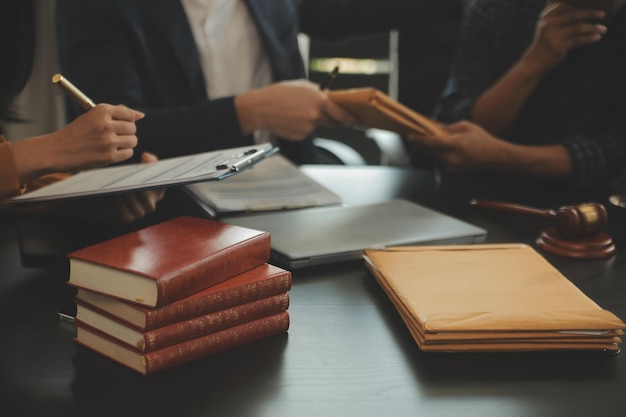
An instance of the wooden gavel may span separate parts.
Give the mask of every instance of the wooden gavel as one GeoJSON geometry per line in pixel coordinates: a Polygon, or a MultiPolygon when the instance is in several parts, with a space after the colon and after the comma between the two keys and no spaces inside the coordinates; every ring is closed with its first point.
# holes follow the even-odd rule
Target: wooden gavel
{"type": "Polygon", "coordinates": [[[607,212],[605,208],[602,204],[593,202],[576,205],[564,206],[557,210],[549,209],[541,209],[517,204],[478,199],[470,200],[470,204],[477,207],[520,214],[526,214],[544,218],[552,219],[555,229],[562,237],[569,238],[592,235],[603,230],[607,223],[607,212]]]}

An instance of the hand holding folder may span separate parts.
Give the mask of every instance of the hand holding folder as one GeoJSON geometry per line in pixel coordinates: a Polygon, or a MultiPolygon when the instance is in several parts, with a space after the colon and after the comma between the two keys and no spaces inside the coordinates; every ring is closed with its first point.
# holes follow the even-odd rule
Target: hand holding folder
{"type": "Polygon", "coordinates": [[[591,300],[532,248],[524,244],[478,245],[399,247],[382,250],[365,250],[366,264],[390,298],[419,346],[423,351],[520,351],[543,350],[598,350],[619,351],[620,338],[626,325],[620,319],[591,300]]]}
{"type": "Polygon", "coordinates": [[[329,91],[328,97],[334,102],[357,118],[363,127],[383,129],[395,132],[401,135],[407,135],[413,133],[436,136],[445,136],[442,126],[437,122],[416,112],[391,98],[382,92],[374,88],[357,88],[353,89],[329,91]]]}

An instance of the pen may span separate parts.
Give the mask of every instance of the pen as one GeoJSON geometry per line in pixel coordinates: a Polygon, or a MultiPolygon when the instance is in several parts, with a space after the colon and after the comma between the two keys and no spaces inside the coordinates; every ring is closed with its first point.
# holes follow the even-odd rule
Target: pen
{"type": "Polygon", "coordinates": [[[330,88],[333,82],[337,77],[339,72],[339,66],[335,66],[331,72],[327,74],[323,81],[320,84],[320,90],[324,90],[330,88]]]}
{"type": "Polygon", "coordinates": [[[88,110],[96,106],[94,102],[77,88],[73,84],[60,74],[55,74],[52,78],[52,82],[60,87],[84,109],[88,110]]]}

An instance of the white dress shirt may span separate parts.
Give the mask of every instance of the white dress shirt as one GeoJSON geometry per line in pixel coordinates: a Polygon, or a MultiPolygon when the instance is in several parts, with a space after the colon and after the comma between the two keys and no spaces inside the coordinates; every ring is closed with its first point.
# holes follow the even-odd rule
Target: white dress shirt
{"type": "MultiPolygon", "coordinates": [[[[271,67],[255,23],[243,1],[239,0],[181,0],[189,21],[198,50],[204,75],[208,98],[213,99],[240,94],[272,83],[271,67]]],[[[255,142],[264,142],[269,140],[269,135],[265,132],[255,132],[255,142]]]]}

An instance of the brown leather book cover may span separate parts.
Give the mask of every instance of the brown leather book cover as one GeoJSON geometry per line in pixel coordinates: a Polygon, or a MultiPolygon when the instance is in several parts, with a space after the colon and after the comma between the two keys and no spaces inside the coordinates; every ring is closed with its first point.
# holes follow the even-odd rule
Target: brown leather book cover
{"type": "Polygon", "coordinates": [[[147,331],[206,314],[271,296],[288,292],[292,285],[292,277],[291,272],[270,264],[264,264],[175,302],[156,308],[151,308],[142,306],[82,289],[78,289],[76,301],[96,311],[105,313],[133,328],[140,331],[147,331]]]}
{"type": "Polygon", "coordinates": [[[442,136],[446,135],[439,123],[417,112],[389,97],[378,89],[367,87],[332,91],[328,93],[329,98],[334,102],[357,118],[361,126],[369,128],[377,128],[392,131],[404,135],[415,133],[437,136],[442,136]]]}
{"type": "Polygon", "coordinates": [[[150,307],[162,306],[181,299],[267,262],[270,255],[270,233],[194,217],[182,216],[69,253],[70,267],[69,284],[74,286],[150,307]]]}
{"type": "Polygon", "coordinates": [[[281,312],[286,311],[289,305],[289,296],[287,292],[225,309],[144,332],[139,331],[128,326],[103,312],[93,310],[77,301],[77,313],[75,322],[103,332],[116,340],[142,352],[149,352],[199,337],[247,322],[281,312]]]}
{"type": "Polygon", "coordinates": [[[275,335],[286,332],[289,327],[289,313],[285,311],[194,339],[151,352],[143,353],[116,342],[111,338],[104,334],[77,323],[77,332],[75,341],[81,345],[97,352],[143,375],[148,375],[215,354],[275,335]]]}
{"type": "Polygon", "coordinates": [[[488,244],[484,245],[450,245],[389,248],[385,250],[365,250],[366,264],[390,298],[421,349],[442,351],[547,350],[617,350],[626,325],[614,314],[602,308],[584,294],[531,247],[521,244],[488,244]],[[556,333],[565,335],[557,338],[556,333]]]}

